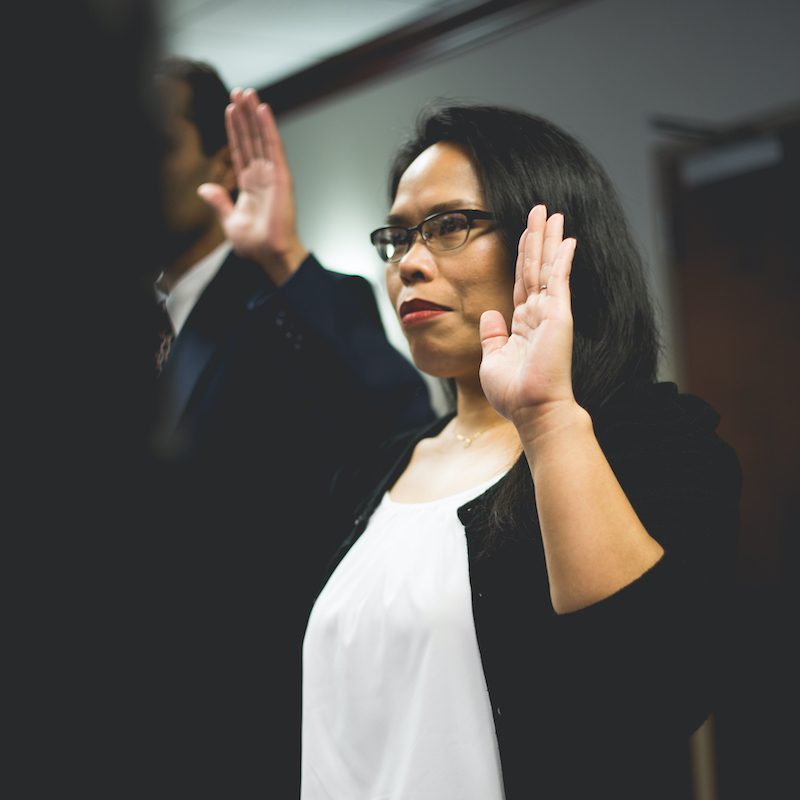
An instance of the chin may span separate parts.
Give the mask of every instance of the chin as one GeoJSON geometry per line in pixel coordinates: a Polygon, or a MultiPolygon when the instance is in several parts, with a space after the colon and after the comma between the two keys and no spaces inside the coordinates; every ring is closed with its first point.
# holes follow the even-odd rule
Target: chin
{"type": "Polygon", "coordinates": [[[415,347],[410,350],[413,362],[420,371],[434,378],[446,379],[457,378],[464,375],[477,375],[479,370],[481,357],[479,349],[476,359],[473,353],[469,357],[459,356],[452,353],[445,353],[420,347],[415,347]]]}

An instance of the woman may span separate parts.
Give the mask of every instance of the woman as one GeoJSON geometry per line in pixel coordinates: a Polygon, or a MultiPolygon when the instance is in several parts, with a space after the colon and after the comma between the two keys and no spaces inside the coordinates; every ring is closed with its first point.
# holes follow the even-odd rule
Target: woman
{"type": "MultiPolygon", "coordinates": [[[[687,738],[709,713],[720,660],[728,568],[736,536],[739,474],[735,455],[714,433],[718,416],[703,402],[656,381],[657,337],[642,270],[611,184],[595,160],[572,138],[543,119],[492,107],[452,107],[429,110],[395,160],[390,181],[391,207],[386,225],[372,233],[372,242],[387,263],[387,286],[417,367],[455,385],[455,412],[344,470],[334,488],[331,527],[346,536],[309,618],[304,645],[302,798],[430,798],[689,797],[687,738]]],[[[241,173],[281,156],[269,110],[236,93],[230,119],[241,173]]]]}

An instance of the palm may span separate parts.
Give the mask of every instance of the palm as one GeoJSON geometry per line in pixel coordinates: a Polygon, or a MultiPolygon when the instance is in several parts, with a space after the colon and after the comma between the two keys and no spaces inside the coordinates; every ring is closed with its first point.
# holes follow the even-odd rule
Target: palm
{"type": "Polygon", "coordinates": [[[277,184],[274,165],[261,157],[248,163],[238,176],[239,194],[231,212],[222,222],[227,237],[240,255],[253,255],[258,249],[271,241],[275,234],[284,224],[288,215],[285,210],[281,210],[282,201],[280,188],[277,184]]]}
{"type": "Polygon", "coordinates": [[[512,317],[510,335],[500,312],[487,312],[481,322],[481,335],[484,351],[480,372],[482,386],[488,400],[498,412],[513,420],[542,408],[555,401],[572,399],[571,371],[572,321],[568,282],[575,240],[563,240],[563,218],[556,214],[547,221],[545,207],[537,206],[531,213],[527,229],[520,241],[514,297],[515,309],[512,317]]]}
{"type": "Polygon", "coordinates": [[[275,122],[267,105],[258,103],[255,91],[233,90],[231,104],[226,111],[226,126],[233,165],[237,177],[238,194],[235,204],[222,186],[206,185],[202,194],[218,211],[226,236],[238,254],[256,261],[275,277],[282,268],[281,257],[294,249],[296,253],[302,247],[297,236],[294,198],[291,177],[275,122]]]}

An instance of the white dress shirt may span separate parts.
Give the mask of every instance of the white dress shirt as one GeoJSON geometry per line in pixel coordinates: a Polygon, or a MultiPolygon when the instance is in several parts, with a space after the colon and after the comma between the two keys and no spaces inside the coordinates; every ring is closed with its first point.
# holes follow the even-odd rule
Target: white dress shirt
{"type": "Polygon", "coordinates": [[[231,244],[225,241],[189,269],[178,281],[168,295],[156,287],[157,299],[164,299],[176,336],[184,324],[205,288],[217,274],[232,248],[231,244]]]}

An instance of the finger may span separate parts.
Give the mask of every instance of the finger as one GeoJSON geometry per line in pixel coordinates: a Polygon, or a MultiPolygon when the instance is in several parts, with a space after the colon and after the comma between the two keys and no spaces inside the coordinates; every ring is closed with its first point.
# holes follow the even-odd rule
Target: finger
{"type": "Polygon", "coordinates": [[[198,195],[214,209],[223,223],[233,210],[233,204],[229,193],[221,185],[210,183],[204,183],[199,186],[197,190],[198,195]]]}
{"type": "Polygon", "coordinates": [[[553,263],[558,254],[559,248],[563,240],[563,231],[564,219],[562,214],[557,213],[552,215],[547,221],[543,245],[542,264],[539,277],[539,293],[547,291],[553,267],[553,263]]]}
{"type": "Polygon", "coordinates": [[[547,285],[547,296],[562,298],[569,300],[570,296],[569,280],[570,278],[574,254],[577,243],[574,238],[567,238],[561,243],[555,256],[549,273],[547,285]]]}
{"type": "Polygon", "coordinates": [[[539,274],[541,269],[543,240],[547,216],[547,209],[542,203],[532,209],[528,216],[528,234],[525,242],[523,264],[523,283],[527,297],[539,291],[539,274]]]}
{"type": "Polygon", "coordinates": [[[240,169],[244,169],[254,157],[252,143],[247,126],[244,120],[244,92],[240,89],[234,89],[231,93],[231,99],[233,107],[231,114],[231,122],[240,157],[240,169]]]}
{"type": "Polygon", "coordinates": [[[523,277],[524,251],[526,237],[527,239],[527,227],[521,235],[519,241],[515,269],[515,280],[513,294],[513,302],[515,307],[524,303],[527,298],[527,293],[525,289],[523,277]]]}
{"type": "Polygon", "coordinates": [[[540,285],[547,285],[552,267],[560,246],[563,239],[564,217],[562,213],[555,213],[546,221],[542,251],[542,270],[539,283],[540,285]]]}
{"type": "Polygon", "coordinates": [[[244,163],[241,148],[240,138],[234,121],[235,109],[235,105],[232,103],[226,107],[225,116],[225,124],[231,157],[237,179],[239,175],[244,168],[244,163]]]}
{"type": "Polygon", "coordinates": [[[243,91],[240,87],[236,87],[231,90],[230,95],[230,102],[236,104],[240,103],[243,91]]]}
{"type": "Polygon", "coordinates": [[[503,347],[509,337],[508,331],[505,320],[500,312],[496,310],[489,310],[482,313],[479,327],[483,358],[485,358],[493,352],[503,347]]]}
{"type": "Polygon", "coordinates": [[[288,169],[282,142],[271,108],[267,103],[261,103],[258,107],[258,115],[263,137],[266,143],[267,153],[267,157],[272,160],[277,170],[283,171],[287,171],[288,169]]]}
{"type": "Polygon", "coordinates": [[[257,93],[253,89],[249,88],[244,92],[243,99],[243,109],[244,113],[243,117],[252,143],[253,154],[254,158],[264,159],[268,159],[267,147],[262,132],[258,116],[257,110],[259,102],[257,93]]]}

